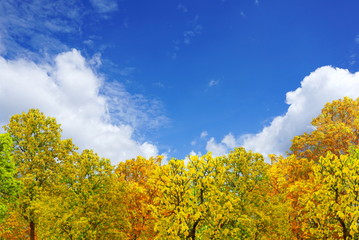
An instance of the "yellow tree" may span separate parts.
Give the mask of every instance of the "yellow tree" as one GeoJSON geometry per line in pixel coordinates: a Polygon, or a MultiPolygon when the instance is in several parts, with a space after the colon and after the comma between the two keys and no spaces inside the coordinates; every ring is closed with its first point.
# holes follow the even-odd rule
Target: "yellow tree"
{"type": "Polygon", "coordinates": [[[158,185],[161,193],[160,197],[155,198],[154,212],[158,220],[154,227],[159,232],[155,239],[267,239],[271,236],[275,236],[276,230],[272,228],[272,217],[278,213],[272,205],[271,199],[266,198],[269,185],[267,174],[269,165],[264,162],[263,157],[259,154],[247,152],[242,148],[237,148],[226,156],[214,158],[209,153],[201,157],[190,155],[187,166],[183,160],[171,160],[168,164],[163,166],[155,173],[154,184],[158,185]]]}
{"type": "Polygon", "coordinates": [[[349,155],[343,155],[337,156],[329,152],[325,157],[321,157],[318,163],[314,167],[314,172],[315,180],[310,187],[314,190],[309,194],[303,194],[299,199],[304,206],[302,214],[306,221],[302,228],[312,237],[309,239],[359,239],[358,221],[359,217],[359,151],[356,149],[352,149],[349,155]]]}
{"type": "Polygon", "coordinates": [[[42,214],[38,217],[41,224],[39,227],[39,238],[44,239],[106,239],[113,240],[126,238],[125,234],[129,226],[127,218],[127,213],[123,199],[125,198],[125,187],[124,183],[118,180],[113,172],[113,168],[108,159],[100,158],[97,154],[90,150],[85,150],[80,154],[74,154],[67,157],[61,164],[61,168],[59,180],[59,184],[55,186],[54,194],[50,196],[46,195],[42,198],[37,208],[42,214]]]}
{"type": "MultiPolygon", "coordinates": [[[[270,165],[264,162],[264,157],[260,154],[247,151],[243,148],[238,148],[227,155],[219,158],[227,168],[225,175],[226,180],[225,183],[226,189],[225,194],[233,194],[233,198],[238,201],[236,206],[237,210],[236,214],[233,219],[247,219],[244,221],[237,221],[237,226],[241,226],[247,233],[247,239],[292,239],[292,235],[288,223],[288,204],[282,199],[273,193],[274,192],[269,173],[270,165]]],[[[236,239],[244,239],[240,234],[236,239]]]]}
{"type": "Polygon", "coordinates": [[[70,140],[61,140],[61,130],[59,125],[54,118],[47,117],[37,109],[32,109],[25,113],[19,114],[12,116],[9,123],[4,128],[11,136],[14,141],[14,148],[12,154],[18,170],[18,174],[19,178],[23,184],[22,192],[19,196],[17,209],[23,218],[27,221],[30,231],[30,239],[34,240],[36,235],[36,227],[38,220],[38,211],[36,211],[36,203],[41,195],[47,194],[51,190],[52,186],[57,180],[57,175],[59,171],[58,163],[68,155],[72,153],[75,147],[70,140]]]}
{"type": "Polygon", "coordinates": [[[359,98],[355,100],[346,97],[343,99],[337,100],[326,104],[319,116],[312,120],[312,125],[316,128],[310,133],[304,133],[303,135],[297,136],[292,140],[291,153],[300,158],[305,158],[313,160],[318,160],[320,156],[325,156],[327,151],[329,151],[338,156],[341,154],[347,154],[350,146],[359,144],[359,98]]]}
{"type": "Polygon", "coordinates": [[[127,234],[128,239],[152,239],[157,234],[154,230],[154,224],[156,220],[153,215],[149,206],[154,204],[153,199],[159,194],[157,185],[151,183],[150,179],[153,177],[154,171],[160,167],[163,157],[161,156],[147,159],[139,156],[137,158],[129,160],[119,163],[119,164],[115,171],[120,181],[126,181],[126,194],[124,198],[124,203],[128,212],[128,219],[131,225],[127,234]]]}

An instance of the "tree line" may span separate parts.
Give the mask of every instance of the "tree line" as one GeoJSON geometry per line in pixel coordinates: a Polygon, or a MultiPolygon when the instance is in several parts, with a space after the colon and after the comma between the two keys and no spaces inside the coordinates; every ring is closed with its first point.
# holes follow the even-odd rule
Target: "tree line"
{"type": "Polygon", "coordinates": [[[4,126],[5,133],[0,135],[0,239],[39,239],[69,239],[73,240],[88,239],[127,239],[131,240],[150,239],[166,240],[197,239],[359,239],[358,219],[359,212],[359,98],[354,100],[346,97],[326,104],[319,115],[312,122],[314,130],[294,138],[286,156],[270,155],[271,164],[266,163],[263,156],[240,147],[232,150],[229,154],[214,158],[210,152],[202,156],[189,156],[185,159],[173,159],[164,164],[162,156],[146,158],[139,156],[113,166],[109,159],[102,158],[92,150],[79,151],[71,139],[62,139],[60,126],[54,118],[46,116],[36,109],[12,116],[8,124],[4,126]]]}

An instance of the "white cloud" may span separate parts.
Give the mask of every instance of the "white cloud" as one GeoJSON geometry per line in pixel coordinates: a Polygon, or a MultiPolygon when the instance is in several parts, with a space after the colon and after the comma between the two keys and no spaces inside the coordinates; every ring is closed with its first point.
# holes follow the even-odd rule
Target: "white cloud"
{"type": "Polygon", "coordinates": [[[182,13],[187,13],[188,12],[188,8],[184,5],[182,4],[178,4],[177,8],[178,10],[184,12],[182,13]]]}
{"type": "Polygon", "coordinates": [[[103,13],[107,13],[115,11],[118,9],[117,1],[115,0],[90,0],[90,1],[92,5],[98,12],[103,13]]]}
{"type": "Polygon", "coordinates": [[[211,87],[215,86],[219,84],[219,80],[211,80],[208,84],[209,87],[211,87]]]}
{"type": "Polygon", "coordinates": [[[226,136],[220,143],[216,143],[215,139],[211,138],[207,143],[207,150],[222,154],[227,153],[232,147],[241,145],[250,150],[261,153],[266,156],[269,154],[285,154],[289,149],[292,137],[314,130],[310,123],[312,119],[318,116],[325,103],[347,96],[356,99],[359,95],[359,72],[353,74],[347,70],[326,66],[317,69],[308,76],[301,82],[301,86],[294,91],[286,93],[286,102],[289,106],[287,112],[282,116],[275,117],[271,123],[262,129],[262,131],[256,134],[250,134],[244,135],[236,139],[230,134],[226,136]]]}
{"type": "Polygon", "coordinates": [[[126,91],[122,84],[115,82],[107,83],[103,88],[104,95],[106,96],[106,100],[108,104],[108,110],[113,119],[112,121],[118,124],[126,124],[131,126],[138,130],[145,131],[149,129],[153,129],[158,128],[165,125],[169,122],[169,118],[165,117],[162,111],[163,107],[161,102],[157,100],[153,99],[149,99],[139,94],[131,94],[126,91]]]}
{"type": "MultiPolygon", "coordinates": [[[[91,14],[96,13],[96,17],[99,15],[106,18],[108,14],[118,9],[117,0],[90,0],[93,9],[87,7],[82,1],[70,0],[63,1],[61,0],[30,0],[26,1],[0,0],[0,55],[15,58],[19,57],[41,61],[46,53],[55,54],[71,49],[58,37],[75,37],[80,38],[85,36],[82,29],[84,19],[91,14]]],[[[85,40],[84,43],[93,48],[93,40],[85,40]]]]}
{"type": "Polygon", "coordinates": [[[237,143],[236,144],[236,140],[232,134],[231,133],[227,135],[223,138],[222,143],[226,145],[227,147],[232,149],[236,147],[237,143]]]}
{"type": "Polygon", "coordinates": [[[6,54],[12,57],[21,56],[29,58],[35,56],[35,52],[44,51],[52,51],[59,52],[69,48],[64,44],[57,39],[58,34],[70,34],[78,33],[85,12],[82,5],[75,1],[50,1],[44,0],[22,1],[2,0],[0,3],[0,52],[2,55],[6,54]]]}
{"type": "Polygon", "coordinates": [[[227,154],[227,153],[235,147],[237,146],[237,142],[233,135],[230,133],[224,137],[221,142],[217,143],[215,139],[213,137],[207,142],[206,147],[206,151],[211,152],[212,152],[213,156],[219,156],[227,154]]]}
{"type": "Polygon", "coordinates": [[[199,17],[197,14],[193,21],[191,21],[190,26],[191,24],[191,29],[185,31],[183,35],[184,36],[183,43],[187,45],[191,44],[193,39],[197,36],[201,34],[202,32],[202,25],[198,23],[199,21],[199,17]]]}
{"type": "Polygon", "coordinates": [[[357,35],[355,39],[355,41],[358,45],[359,43],[359,35],[357,35]]]}
{"type": "Polygon", "coordinates": [[[204,138],[208,136],[208,132],[206,131],[202,131],[200,135],[201,138],[204,138]]]}
{"type": "Polygon", "coordinates": [[[313,129],[310,123],[312,119],[318,116],[325,103],[348,96],[356,99],[359,95],[359,73],[352,74],[347,70],[327,66],[319,68],[301,81],[301,86],[294,91],[286,93],[286,103],[290,105],[285,115],[274,118],[270,125],[264,128],[260,133],[248,136],[244,139],[243,146],[254,151],[259,152],[266,155],[271,153],[278,154],[283,154],[288,151],[291,144],[291,139],[295,136],[303,133],[312,131],[313,129]]]}
{"type": "Polygon", "coordinates": [[[190,30],[186,31],[184,33],[184,44],[188,44],[187,45],[191,43],[191,41],[194,37],[196,35],[194,31],[190,30]]]}
{"type": "MultiPolygon", "coordinates": [[[[120,119],[116,121],[116,117],[124,117],[126,113],[122,115],[115,112],[116,106],[134,108],[135,101],[127,99],[132,96],[122,89],[120,95],[116,97],[116,102],[109,101],[109,97],[99,93],[106,86],[102,78],[95,74],[78,50],[74,50],[57,55],[53,64],[37,64],[28,60],[20,59],[11,61],[0,57],[0,104],[2,111],[0,118],[1,125],[7,124],[10,116],[27,110],[31,108],[38,108],[47,115],[55,117],[62,126],[64,138],[73,138],[75,144],[82,148],[92,148],[102,156],[110,158],[114,164],[120,161],[140,155],[147,157],[157,155],[158,152],[156,146],[147,142],[138,142],[133,137],[134,129],[132,125],[123,123],[120,119]],[[111,109],[116,115],[111,115],[111,109]]],[[[126,114],[133,114],[135,119],[138,112],[131,111],[126,114]]],[[[140,118],[146,118],[144,113],[140,118]]]]}

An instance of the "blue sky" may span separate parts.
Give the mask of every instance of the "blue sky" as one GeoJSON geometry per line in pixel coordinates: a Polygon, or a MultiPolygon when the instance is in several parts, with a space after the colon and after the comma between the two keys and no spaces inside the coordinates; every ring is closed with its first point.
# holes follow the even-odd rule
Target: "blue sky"
{"type": "Polygon", "coordinates": [[[359,69],[359,2],[354,0],[343,1],[325,0],[310,1],[222,0],[200,1],[153,0],[118,0],[56,1],[35,0],[29,1],[3,0],[0,4],[0,96],[6,97],[1,107],[4,113],[0,120],[3,126],[11,115],[35,107],[57,118],[63,126],[65,137],[71,137],[81,148],[92,148],[115,162],[140,154],[147,156],[164,153],[169,157],[183,158],[192,152],[199,154],[211,151],[216,155],[225,153],[235,146],[242,146],[264,153],[283,153],[288,149],[292,136],[310,130],[310,120],[318,114],[324,103],[347,95],[353,97],[359,97],[359,79],[356,73],[359,69]]]}

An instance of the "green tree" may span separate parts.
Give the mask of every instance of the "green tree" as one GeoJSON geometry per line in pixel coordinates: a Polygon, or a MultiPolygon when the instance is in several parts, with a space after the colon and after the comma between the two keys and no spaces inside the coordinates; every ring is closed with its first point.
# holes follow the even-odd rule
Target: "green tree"
{"type": "Polygon", "coordinates": [[[9,134],[0,134],[0,222],[4,218],[7,209],[6,204],[7,203],[14,199],[20,189],[19,181],[15,180],[16,168],[11,154],[13,147],[13,142],[9,134]]]}

